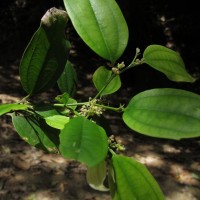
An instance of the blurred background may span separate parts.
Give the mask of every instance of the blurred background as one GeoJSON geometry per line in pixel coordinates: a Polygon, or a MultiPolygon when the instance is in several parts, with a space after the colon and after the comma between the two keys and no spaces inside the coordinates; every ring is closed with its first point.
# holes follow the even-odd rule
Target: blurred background
{"type": "MultiPolygon", "coordinates": [[[[142,52],[149,44],[158,44],[163,45],[179,52],[184,60],[186,67],[191,74],[198,77],[200,69],[199,63],[200,47],[200,41],[199,37],[200,33],[198,7],[196,1],[184,1],[186,2],[163,0],[142,0],[138,1],[134,0],[117,0],[128,24],[130,34],[129,39],[129,43],[125,51],[120,60],[128,64],[134,56],[136,47],[140,48],[142,52]]],[[[40,22],[40,19],[49,8],[54,7],[64,9],[63,0],[3,0],[0,3],[0,64],[2,65],[13,60],[20,59],[25,48],[31,37],[38,27],[40,22]]],[[[137,69],[129,75],[124,75],[124,84],[137,86],[136,92],[152,87],[160,86],[161,87],[171,86],[178,87],[185,87],[190,90],[199,90],[198,85],[199,81],[193,84],[175,84],[167,80],[164,75],[144,65],[137,69]]],[[[76,52],[81,54],[81,58],[88,60],[87,57],[94,57],[94,63],[89,63],[90,67],[95,65],[97,61],[102,62],[90,49],[86,47],[74,30],[70,23],[68,23],[67,32],[69,40],[72,42],[76,52]]],[[[76,57],[74,60],[83,60],[76,57]]]]}

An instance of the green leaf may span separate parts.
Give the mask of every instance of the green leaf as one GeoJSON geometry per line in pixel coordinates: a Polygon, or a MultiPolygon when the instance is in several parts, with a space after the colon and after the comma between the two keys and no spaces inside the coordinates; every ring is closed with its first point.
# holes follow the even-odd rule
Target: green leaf
{"type": "Polygon", "coordinates": [[[68,106],[67,104],[67,108],[69,108],[73,110],[75,110],[77,107],[76,103],[77,105],[77,101],[75,99],[71,98],[69,98],[69,100],[67,102],[68,106]],[[71,104],[71,105],[70,106],[70,104],[71,104]]]}
{"type": "Polygon", "coordinates": [[[92,188],[99,191],[109,191],[109,190],[106,186],[105,188],[104,182],[107,175],[106,163],[103,159],[103,161],[97,165],[92,167],[88,167],[87,170],[86,178],[88,183],[90,186],[92,188]]]}
{"type": "MultiPolygon", "coordinates": [[[[70,110],[64,107],[56,107],[49,105],[45,105],[41,106],[41,105],[39,106],[34,106],[34,109],[37,114],[46,121],[47,124],[52,127],[58,129],[63,129],[65,124],[68,123],[69,119],[67,116],[69,116],[70,112],[70,110]]],[[[70,108],[72,109],[75,108],[71,106],[70,108]]],[[[70,98],[69,101],[70,103],[70,98]]]]}
{"type": "Polygon", "coordinates": [[[109,163],[108,168],[108,181],[110,193],[110,194],[113,198],[115,195],[115,199],[117,199],[118,193],[117,195],[116,188],[115,179],[115,175],[114,170],[111,163],[109,163]]]}
{"type": "Polygon", "coordinates": [[[12,121],[15,128],[18,133],[22,138],[24,140],[31,145],[44,150],[52,153],[56,153],[58,152],[59,136],[59,131],[48,126],[47,125],[43,120],[34,118],[36,117],[31,116],[27,117],[23,116],[18,116],[13,114],[12,117],[12,121]]]}
{"type": "Polygon", "coordinates": [[[103,115],[97,116],[99,115],[94,115],[93,117],[92,115],[92,120],[96,122],[95,123],[102,127],[106,132],[107,134],[107,136],[109,136],[113,133],[112,132],[110,125],[111,125],[108,119],[103,115]]]}
{"type": "Polygon", "coordinates": [[[60,115],[53,115],[55,116],[50,116],[45,118],[46,123],[50,126],[57,129],[63,129],[66,123],[67,124],[69,121],[69,117],[64,116],[60,115]]]}
{"type": "Polygon", "coordinates": [[[68,49],[68,44],[65,37],[65,28],[68,20],[68,16],[65,11],[52,8],[46,12],[46,14],[42,17],[40,26],[33,36],[26,49],[23,55],[22,59],[20,63],[20,76],[22,85],[24,89],[27,93],[32,94],[42,92],[48,89],[55,84],[57,80],[60,76],[64,69],[67,59],[69,50],[68,49]]]}
{"type": "Polygon", "coordinates": [[[123,119],[126,124],[132,129],[140,133],[154,137],[174,139],[191,138],[200,136],[200,96],[194,93],[188,91],[176,89],[162,88],[164,89],[154,89],[145,91],[138,94],[132,98],[125,110],[123,114],[123,119]]]}
{"type": "Polygon", "coordinates": [[[68,100],[69,102],[69,97],[70,97],[68,93],[64,93],[61,95],[56,96],[55,100],[59,102],[59,103],[66,104],[67,104],[68,100]]]}
{"type": "MultiPolygon", "coordinates": [[[[109,80],[110,79],[112,75],[112,71],[107,69],[103,66],[102,66],[98,68],[93,75],[93,82],[95,86],[98,91],[102,91],[101,90],[109,80]]],[[[120,76],[118,75],[116,75],[106,88],[105,88],[101,94],[101,96],[111,94],[115,92],[121,87],[121,83],[120,76]]]]}
{"type": "Polygon", "coordinates": [[[64,4],[66,9],[73,24],[77,32],[86,44],[95,52],[100,56],[114,63],[122,54],[127,46],[128,38],[128,28],[126,22],[122,13],[120,9],[115,0],[64,0],[64,4]]]}
{"type": "Polygon", "coordinates": [[[154,178],[150,173],[146,167],[142,164],[131,158],[119,155],[113,155],[112,160],[112,164],[114,171],[115,175],[115,179],[114,181],[116,185],[115,188],[115,192],[112,199],[115,200],[163,200],[165,199],[163,194],[159,186],[154,178]]]}
{"type": "Polygon", "coordinates": [[[58,110],[53,107],[54,106],[48,105],[41,105],[39,106],[34,106],[34,108],[35,112],[41,116],[41,117],[46,118],[44,117],[49,117],[55,115],[59,115],[60,113],[63,109],[64,108],[59,108],[58,110]]]}
{"type": "Polygon", "coordinates": [[[0,107],[0,116],[7,113],[19,110],[27,110],[28,106],[29,105],[22,104],[18,104],[14,103],[12,104],[1,104],[0,107]]]}
{"type": "Polygon", "coordinates": [[[77,75],[75,70],[72,65],[70,61],[66,61],[68,62],[66,63],[65,68],[63,72],[57,82],[58,84],[58,86],[61,92],[63,93],[67,92],[70,96],[73,96],[76,90],[78,80],[77,79],[77,75]]]}
{"type": "Polygon", "coordinates": [[[77,105],[77,101],[75,99],[71,98],[69,98],[69,94],[67,93],[65,93],[61,95],[58,95],[55,99],[60,103],[65,105],[65,107],[63,107],[63,110],[60,110],[63,115],[68,115],[70,111],[71,110],[75,110],[77,106],[76,103],[77,105]]]}
{"type": "Polygon", "coordinates": [[[145,50],[143,56],[145,64],[146,63],[152,67],[153,68],[165,74],[170,80],[179,82],[183,81],[184,82],[194,82],[195,80],[195,78],[194,78],[186,71],[184,63],[180,55],[176,52],[170,49],[160,45],[149,45],[145,50]]]}
{"type": "Polygon", "coordinates": [[[86,164],[91,167],[96,165],[106,158],[108,147],[108,143],[106,134],[103,128],[97,125],[84,117],[80,116],[72,119],[66,124],[64,129],[61,131],[60,138],[60,151],[62,156],[67,158],[71,158],[82,162],[86,164]]]}

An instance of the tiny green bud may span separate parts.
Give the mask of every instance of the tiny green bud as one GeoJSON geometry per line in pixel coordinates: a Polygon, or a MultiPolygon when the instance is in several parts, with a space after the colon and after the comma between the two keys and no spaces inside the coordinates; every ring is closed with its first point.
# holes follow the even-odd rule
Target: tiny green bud
{"type": "Polygon", "coordinates": [[[140,49],[138,48],[136,48],[136,54],[139,54],[140,53],[140,49]]]}
{"type": "Polygon", "coordinates": [[[124,62],[120,62],[122,63],[118,63],[117,68],[120,69],[124,68],[125,66],[124,62]]]}

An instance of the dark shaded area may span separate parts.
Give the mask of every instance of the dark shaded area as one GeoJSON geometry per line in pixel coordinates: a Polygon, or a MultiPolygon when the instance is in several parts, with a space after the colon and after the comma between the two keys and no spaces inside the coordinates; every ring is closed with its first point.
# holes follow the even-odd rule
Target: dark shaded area
{"type": "Polygon", "coordinates": [[[5,1],[0,1],[0,34],[1,38],[0,43],[1,50],[0,55],[0,59],[1,63],[6,62],[8,58],[13,60],[21,58],[23,52],[33,34],[39,26],[41,18],[49,8],[54,7],[63,7],[62,0],[41,0],[43,1],[37,0],[34,1],[30,0],[7,0],[5,1]]]}
{"type": "MultiPolygon", "coordinates": [[[[163,0],[164,1],[155,0],[151,1],[145,0],[138,1],[126,0],[118,0],[119,5],[127,21],[130,33],[129,42],[127,48],[119,61],[125,61],[126,64],[130,63],[134,56],[136,47],[140,47],[142,53],[146,47],[151,44],[158,44],[166,46],[179,52],[183,59],[189,72],[197,77],[199,74],[199,68],[198,57],[200,53],[199,43],[199,35],[200,31],[198,29],[199,22],[198,11],[198,7],[195,1],[176,3],[178,2],[163,0]]],[[[38,0],[34,1],[28,0],[9,0],[0,2],[1,9],[0,12],[0,33],[1,37],[0,44],[1,48],[0,51],[0,60],[2,64],[12,60],[20,59],[25,48],[31,37],[38,27],[42,16],[51,7],[63,8],[64,9],[62,0],[38,0]]],[[[185,88],[193,91],[198,92],[199,80],[195,84],[175,83],[169,81],[164,75],[145,65],[131,71],[133,72],[122,75],[125,86],[129,85],[134,88],[135,93],[151,88],[158,87],[168,87],[185,88]]],[[[77,60],[77,56],[73,56],[71,59],[75,62],[85,62],[84,59],[90,62],[83,64],[86,71],[95,70],[97,64],[105,62],[90,50],[82,41],[69,22],[67,29],[68,38],[73,44],[78,55],[82,57],[77,60]]]]}
{"type": "MultiPolygon", "coordinates": [[[[146,0],[138,1],[123,1],[119,0],[119,2],[129,26],[130,36],[129,43],[124,55],[125,60],[130,62],[134,55],[134,51],[137,46],[143,51],[148,45],[155,44],[166,46],[180,53],[185,63],[187,70],[192,74],[198,77],[200,68],[198,60],[198,57],[200,53],[199,24],[198,7],[197,2],[193,1],[188,2],[164,1],[155,0],[151,1],[146,0]]],[[[136,84],[136,92],[142,91],[146,89],[157,87],[170,87],[183,88],[197,92],[199,91],[199,81],[193,84],[175,83],[168,81],[164,75],[147,66],[143,66],[139,68],[135,69],[130,80],[129,75],[125,76],[125,80],[129,79],[128,84],[135,86],[136,84]]]]}

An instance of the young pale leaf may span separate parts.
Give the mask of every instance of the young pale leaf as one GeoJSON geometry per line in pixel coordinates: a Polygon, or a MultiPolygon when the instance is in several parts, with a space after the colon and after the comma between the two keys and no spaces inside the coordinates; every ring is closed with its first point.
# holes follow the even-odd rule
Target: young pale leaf
{"type": "Polygon", "coordinates": [[[100,56],[114,63],[122,54],[127,46],[128,38],[128,28],[126,22],[122,13],[115,0],[64,0],[64,4],[66,9],[73,24],[77,32],[86,44],[95,52],[100,56]]]}
{"type": "Polygon", "coordinates": [[[45,118],[46,123],[50,126],[57,129],[63,129],[66,123],[67,124],[69,121],[69,117],[68,117],[61,115],[53,115],[55,116],[50,116],[45,118]]]}
{"type": "MultiPolygon", "coordinates": [[[[97,90],[99,91],[105,86],[106,82],[110,79],[112,75],[112,71],[107,69],[103,66],[102,66],[98,68],[93,75],[93,82],[97,90]]],[[[101,96],[111,94],[115,92],[121,87],[121,83],[120,76],[118,75],[116,75],[106,88],[105,88],[101,94],[101,96]]]]}
{"type": "Polygon", "coordinates": [[[195,80],[195,78],[194,78],[186,71],[184,63],[180,55],[176,52],[170,49],[160,45],[149,45],[145,50],[143,56],[145,64],[146,63],[152,67],[153,68],[165,74],[170,80],[180,82],[194,82],[195,80]]]}
{"type": "Polygon", "coordinates": [[[61,92],[63,93],[67,92],[70,96],[73,96],[74,92],[75,93],[77,85],[78,80],[77,79],[77,75],[75,70],[72,65],[70,61],[67,61],[66,66],[65,64],[65,68],[62,74],[58,80],[58,82],[57,80],[58,86],[61,92]]]}
{"type": "Polygon", "coordinates": [[[45,124],[43,120],[39,120],[33,117],[18,116],[13,114],[12,117],[12,121],[15,128],[18,133],[25,141],[31,145],[36,147],[47,151],[53,153],[57,152],[58,150],[57,145],[58,147],[59,140],[59,136],[58,138],[59,132],[57,130],[50,127],[45,124]]]}
{"type": "Polygon", "coordinates": [[[88,167],[87,170],[86,178],[88,183],[90,186],[91,187],[96,190],[101,191],[109,191],[109,190],[106,186],[105,188],[104,182],[107,175],[106,163],[103,159],[103,161],[97,165],[92,167],[88,167]]]}
{"type": "Polygon", "coordinates": [[[40,26],[33,36],[24,53],[22,59],[20,63],[20,73],[21,83],[25,91],[30,94],[37,93],[41,92],[48,89],[55,84],[57,80],[60,76],[64,69],[65,65],[67,61],[68,53],[68,49],[67,42],[65,36],[65,28],[68,20],[68,16],[66,12],[55,8],[51,8],[51,9],[47,11],[45,15],[42,17],[40,26]]]}
{"type": "Polygon", "coordinates": [[[131,158],[119,155],[114,155],[112,158],[112,166],[114,170],[115,178],[114,183],[115,181],[115,191],[113,195],[113,200],[163,200],[165,199],[163,194],[159,186],[154,178],[148,170],[144,165],[131,158]]]}
{"type": "Polygon", "coordinates": [[[7,113],[19,110],[26,110],[28,107],[28,105],[22,104],[18,104],[14,103],[12,104],[1,104],[0,107],[0,116],[7,113]]]}
{"type": "Polygon", "coordinates": [[[131,129],[143,134],[148,135],[153,137],[174,139],[191,138],[200,136],[200,96],[194,93],[187,91],[176,89],[164,88],[162,89],[154,89],[145,91],[138,94],[132,98],[125,110],[123,114],[123,120],[131,129]]]}
{"type": "Polygon", "coordinates": [[[103,160],[104,160],[107,154],[108,148],[108,143],[106,134],[103,128],[102,128],[84,117],[80,116],[72,119],[65,125],[64,129],[61,130],[60,139],[60,146],[59,148],[62,155],[63,156],[67,158],[71,158],[82,162],[88,165],[89,167],[94,166],[101,162],[103,160]]]}

